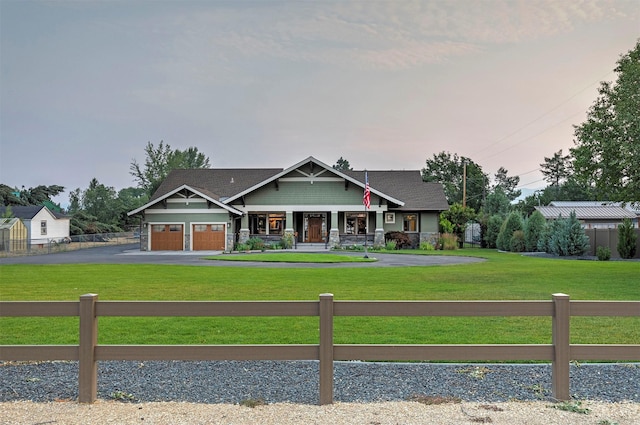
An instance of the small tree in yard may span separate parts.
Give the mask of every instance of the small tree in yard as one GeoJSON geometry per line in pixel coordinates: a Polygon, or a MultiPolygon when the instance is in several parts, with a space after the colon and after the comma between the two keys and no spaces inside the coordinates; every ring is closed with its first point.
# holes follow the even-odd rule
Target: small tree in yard
{"type": "Polygon", "coordinates": [[[499,215],[492,215],[488,220],[486,230],[484,234],[484,240],[486,244],[487,248],[495,249],[497,247],[496,243],[501,227],[503,223],[503,218],[499,215]]]}
{"type": "Polygon", "coordinates": [[[582,255],[589,249],[589,240],[577,219],[575,212],[571,212],[570,216],[567,220],[560,217],[554,221],[550,229],[547,252],[560,256],[569,256],[582,255]]]}
{"type": "Polygon", "coordinates": [[[476,217],[476,214],[473,208],[465,207],[457,203],[451,206],[450,209],[441,213],[440,218],[441,223],[445,219],[449,221],[453,226],[453,232],[458,238],[459,244],[461,248],[463,247],[465,230],[468,223],[476,217]]]}
{"type": "Polygon", "coordinates": [[[634,230],[633,224],[631,220],[625,217],[622,224],[618,228],[618,239],[617,249],[619,254],[621,258],[626,259],[630,259],[634,257],[636,253],[637,236],[634,230]]]}
{"type": "Polygon", "coordinates": [[[546,221],[544,217],[540,212],[536,210],[533,213],[526,222],[524,232],[526,249],[529,253],[537,250],[540,239],[543,237],[546,225],[546,221]]]}
{"type": "Polygon", "coordinates": [[[511,240],[515,231],[523,231],[523,221],[521,215],[517,212],[511,212],[502,226],[496,242],[497,248],[501,250],[507,251],[511,251],[511,240]]]}

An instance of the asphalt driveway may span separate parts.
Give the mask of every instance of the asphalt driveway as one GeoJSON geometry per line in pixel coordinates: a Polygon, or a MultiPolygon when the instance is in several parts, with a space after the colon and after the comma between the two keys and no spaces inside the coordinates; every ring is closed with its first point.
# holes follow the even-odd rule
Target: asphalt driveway
{"type": "MultiPolygon", "coordinates": [[[[203,257],[217,255],[228,255],[217,251],[175,252],[169,251],[141,252],[136,244],[98,247],[50,254],[0,258],[0,265],[12,264],[158,264],[179,265],[249,267],[280,268],[339,268],[372,267],[434,266],[439,265],[467,264],[485,261],[480,258],[452,256],[434,256],[369,253],[369,258],[377,258],[377,262],[357,263],[335,263],[331,264],[307,263],[282,263],[223,261],[204,260],[203,257]]],[[[331,253],[362,257],[362,253],[331,251],[331,253]]]]}

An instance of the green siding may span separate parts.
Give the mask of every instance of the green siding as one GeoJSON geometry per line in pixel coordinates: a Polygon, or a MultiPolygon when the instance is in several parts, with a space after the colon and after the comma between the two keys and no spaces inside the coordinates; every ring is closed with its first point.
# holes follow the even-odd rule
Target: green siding
{"type": "MultiPolygon", "coordinates": [[[[343,182],[326,182],[316,181],[312,184],[305,182],[280,182],[277,191],[274,182],[246,196],[245,201],[247,205],[329,205],[362,204],[363,189],[350,184],[346,190],[343,182]]],[[[372,197],[372,202],[378,202],[377,197],[372,197]]]]}

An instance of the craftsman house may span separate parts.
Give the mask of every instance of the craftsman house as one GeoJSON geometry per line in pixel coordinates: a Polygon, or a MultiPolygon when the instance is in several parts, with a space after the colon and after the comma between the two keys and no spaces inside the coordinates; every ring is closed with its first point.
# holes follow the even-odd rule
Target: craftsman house
{"type": "Polygon", "coordinates": [[[285,236],[293,239],[298,247],[302,244],[323,244],[326,248],[358,244],[383,245],[385,232],[403,231],[410,235],[414,246],[437,235],[439,213],[449,208],[441,184],[423,182],[420,171],[367,171],[370,188],[370,208],[364,206],[365,171],[338,171],[311,156],[286,169],[271,168],[249,169],[184,169],[172,171],[147,204],[128,213],[141,217],[141,250],[232,250],[236,243],[243,243],[253,237],[258,237],[268,242],[280,242],[285,236]]]}

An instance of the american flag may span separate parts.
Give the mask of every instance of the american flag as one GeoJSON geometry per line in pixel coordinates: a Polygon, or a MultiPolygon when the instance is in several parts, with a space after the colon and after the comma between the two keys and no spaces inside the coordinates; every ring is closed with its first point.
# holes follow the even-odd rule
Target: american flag
{"type": "Polygon", "coordinates": [[[367,172],[365,170],[365,186],[363,199],[363,203],[368,210],[370,207],[370,190],[367,172]]]}

